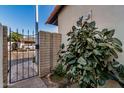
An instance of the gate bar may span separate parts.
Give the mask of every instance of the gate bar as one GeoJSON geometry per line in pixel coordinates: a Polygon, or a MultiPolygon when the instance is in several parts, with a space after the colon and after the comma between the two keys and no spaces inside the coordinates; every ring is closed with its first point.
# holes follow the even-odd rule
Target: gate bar
{"type": "MultiPolygon", "coordinates": [[[[29,42],[28,45],[28,78],[29,76],[29,72],[30,74],[29,67],[29,42]]],[[[29,40],[29,29],[28,31],[28,42],[29,40]]]]}
{"type": "MultiPolygon", "coordinates": [[[[35,59],[36,59],[34,54],[35,52],[35,50],[33,46],[34,51],[33,52],[33,70],[34,68],[35,59]]],[[[34,31],[34,29],[32,33],[33,37],[33,41],[35,42],[34,31]]],[[[33,77],[34,75],[34,70],[33,72],[33,77]]]]}
{"type": "MultiPolygon", "coordinates": [[[[22,64],[22,78],[24,78],[24,49],[22,52],[23,59],[21,60],[23,61],[22,64]]],[[[24,29],[22,29],[22,33],[23,37],[22,41],[24,44],[24,29]]]]}
{"type": "MultiPolygon", "coordinates": [[[[17,67],[17,81],[18,79],[18,40],[16,41],[17,45],[17,65],[16,63],[17,67]]],[[[17,32],[18,35],[18,29],[16,30],[17,32]]]]}

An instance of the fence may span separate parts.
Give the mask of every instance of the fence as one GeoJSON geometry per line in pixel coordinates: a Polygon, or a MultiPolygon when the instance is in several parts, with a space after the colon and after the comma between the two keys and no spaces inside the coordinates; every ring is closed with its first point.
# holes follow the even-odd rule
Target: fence
{"type": "Polygon", "coordinates": [[[39,42],[40,42],[39,46],[40,58],[40,63],[39,61],[40,65],[40,77],[42,77],[48,74],[52,70],[56,67],[57,63],[58,56],[57,54],[59,50],[61,42],[61,34],[57,33],[53,33],[40,31],[39,34],[39,42]]]}
{"type": "MultiPolygon", "coordinates": [[[[42,77],[48,74],[52,70],[56,67],[57,63],[58,56],[57,54],[59,50],[61,42],[61,34],[57,33],[53,33],[40,31],[39,34],[39,43],[40,41],[39,48],[39,58],[40,56],[39,61],[39,76],[42,77]]],[[[9,44],[8,46],[8,30],[6,26],[2,26],[0,27],[3,33],[2,36],[2,44],[1,42],[3,50],[1,53],[3,58],[2,60],[3,60],[1,67],[2,65],[2,72],[3,76],[0,78],[4,78],[2,79],[3,83],[3,87],[7,87],[8,81],[8,75],[9,77],[8,73],[9,69],[8,71],[9,66],[8,64],[9,62],[8,61],[9,57],[8,50],[9,52],[8,48],[9,44]]]]}

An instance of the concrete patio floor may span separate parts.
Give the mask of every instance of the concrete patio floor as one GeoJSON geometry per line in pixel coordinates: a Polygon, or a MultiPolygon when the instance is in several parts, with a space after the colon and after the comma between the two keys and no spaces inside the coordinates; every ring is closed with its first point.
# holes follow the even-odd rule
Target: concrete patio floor
{"type": "Polygon", "coordinates": [[[47,88],[47,87],[43,81],[43,79],[42,81],[39,77],[35,76],[36,77],[32,77],[32,78],[20,81],[19,81],[8,86],[8,88],[47,88]]]}

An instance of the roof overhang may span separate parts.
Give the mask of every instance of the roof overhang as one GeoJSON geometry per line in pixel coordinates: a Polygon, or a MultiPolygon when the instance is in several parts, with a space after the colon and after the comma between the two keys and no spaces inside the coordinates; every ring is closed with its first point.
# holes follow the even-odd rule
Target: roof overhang
{"type": "Polygon", "coordinates": [[[58,25],[58,15],[64,7],[64,5],[56,5],[54,9],[50,15],[46,22],[46,24],[49,24],[58,25]]]}

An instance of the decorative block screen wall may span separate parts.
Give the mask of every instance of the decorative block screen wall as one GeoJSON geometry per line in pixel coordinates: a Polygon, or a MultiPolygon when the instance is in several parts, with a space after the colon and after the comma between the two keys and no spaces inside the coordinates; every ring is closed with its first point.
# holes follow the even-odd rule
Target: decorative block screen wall
{"type": "Polygon", "coordinates": [[[61,42],[61,34],[55,33],[46,32],[40,31],[39,34],[39,42],[40,42],[39,46],[40,64],[40,68],[39,66],[40,72],[40,77],[42,77],[48,74],[49,72],[50,74],[50,71],[54,69],[57,64],[58,55],[57,54],[59,50],[61,42]]]}

